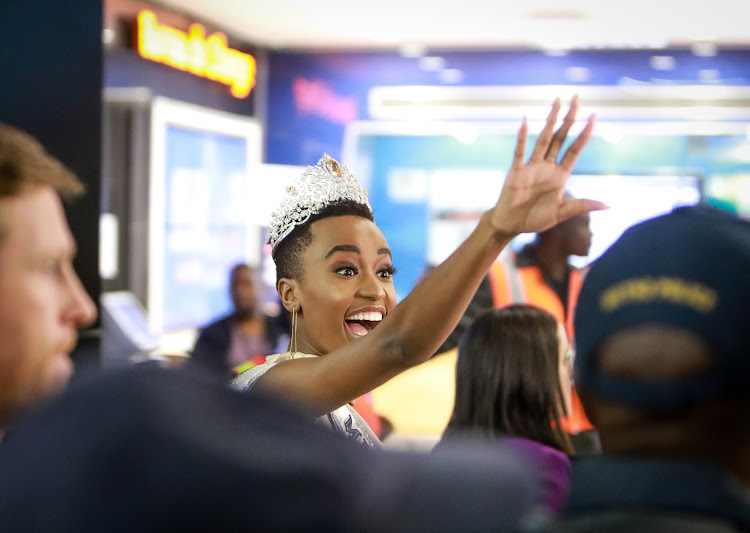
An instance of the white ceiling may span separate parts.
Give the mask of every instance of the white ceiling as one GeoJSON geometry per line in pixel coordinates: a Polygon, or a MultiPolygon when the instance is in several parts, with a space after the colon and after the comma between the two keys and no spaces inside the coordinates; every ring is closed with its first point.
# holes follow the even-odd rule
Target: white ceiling
{"type": "Polygon", "coordinates": [[[551,49],[586,48],[644,48],[705,43],[721,46],[750,46],[750,0],[630,0],[622,1],[600,0],[405,0],[372,0],[367,2],[349,0],[157,0],[160,4],[214,24],[234,36],[258,45],[278,49],[393,49],[402,45],[418,45],[433,49],[529,47],[551,49]]]}

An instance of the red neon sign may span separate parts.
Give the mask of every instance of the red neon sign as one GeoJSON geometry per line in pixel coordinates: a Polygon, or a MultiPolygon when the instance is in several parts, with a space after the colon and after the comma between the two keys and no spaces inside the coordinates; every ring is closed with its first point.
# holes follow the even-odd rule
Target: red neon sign
{"type": "Polygon", "coordinates": [[[253,56],[228,48],[226,35],[217,31],[206,38],[204,26],[192,23],[187,33],[158,22],[155,14],[149,10],[142,10],[137,17],[137,48],[141,57],[228,85],[232,95],[238,98],[244,98],[249,95],[256,82],[256,62],[253,56]]]}
{"type": "Polygon", "coordinates": [[[301,114],[307,114],[316,115],[335,123],[346,124],[358,118],[358,103],[356,98],[340,96],[333,91],[323,80],[310,80],[299,77],[293,80],[293,98],[296,109],[301,114]]]}

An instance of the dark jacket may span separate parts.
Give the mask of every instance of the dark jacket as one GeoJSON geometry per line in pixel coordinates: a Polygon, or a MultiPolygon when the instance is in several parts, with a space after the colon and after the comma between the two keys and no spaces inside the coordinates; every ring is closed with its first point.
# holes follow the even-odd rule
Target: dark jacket
{"type": "Polygon", "coordinates": [[[120,372],[110,372],[72,386],[52,402],[18,423],[0,445],[0,522],[3,532],[79,533],[84,532],[129,533],[242,532],[247,531],[408,532],[521,531],[533,511],[533,488],[527,471],[509,454],[491,450],[468,449],[449,457],[430,457],[412,453],[376,452],[354,444],[339,435],[314,423],[309,416],[275,398],[255,392],[244,394],[229,389],[221,380],[204,373],[139,365],[120,372]]]}
{"type": "Polygon", "coordinates": [[[554,531],[576,533],[605,531],[610,532],[636,531],[640,533],[677,532],[681,533],[750,531],[750,497],[738,481],[728,476],[716,466],[703,462],[693,461],[646,459],[631,457],[601,455],[574,458],[571,480],[571,491],[564,517],[554,531]]]}
{"type": "MultiPolygon", "coordinates": [[[[199,334],[192,352],[190,360],[191,366],[211,370],[228,378],[232,373],[227,361],[232,338],[232,328],[236,319],[236,314],[230,314],[212,322],[200,330],[199,334]]],[[[265,315],[265,322],[266,338],[269,348],[268,354],[258,354],[265,355],[275,353],[281,337],[289,334],[286,316],[284,313],[276,317],[265,315]]]]}

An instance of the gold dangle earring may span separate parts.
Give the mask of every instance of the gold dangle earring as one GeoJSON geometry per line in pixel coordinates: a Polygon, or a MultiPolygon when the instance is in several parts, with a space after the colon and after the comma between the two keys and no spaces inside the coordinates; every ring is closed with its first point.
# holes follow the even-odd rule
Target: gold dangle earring
{"type": "Polygon", "coordinates": [[[290,352],[293,354],[297,352],[297,312],[296,307],[294,307],[292,313],[291,327],[290,344],[290,352]]]}

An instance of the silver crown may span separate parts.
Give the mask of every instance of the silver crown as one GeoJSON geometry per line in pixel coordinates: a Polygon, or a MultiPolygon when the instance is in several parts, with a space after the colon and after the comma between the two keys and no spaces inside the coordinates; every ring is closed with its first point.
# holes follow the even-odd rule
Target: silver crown
{"type": "Polygon", "coordinates": [[[294,230],[294,228],[307,222],[311,216],[318,213],[327,206],[335,202],[343,200],[351,200],[363,205],[372,213],[367,191],[347,168],[342,166],[327,154],[324,154],[315,166],[308,166],[301,176],[296,180],[294,184],[287,187],[284,196],[280,205],[272,214],[269,232],[269,242],[274,252],[279,243],[294,230]]]}

